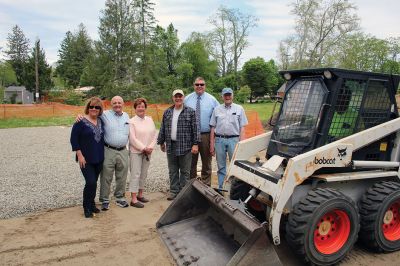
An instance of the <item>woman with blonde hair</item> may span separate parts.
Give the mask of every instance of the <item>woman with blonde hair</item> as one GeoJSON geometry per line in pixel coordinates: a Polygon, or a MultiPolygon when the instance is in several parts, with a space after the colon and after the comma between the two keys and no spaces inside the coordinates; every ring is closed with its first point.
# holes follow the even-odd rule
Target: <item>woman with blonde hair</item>
{"type": "Polygon", "coordinates": [[[101,119],[99,118],[103,111],[103,105],[101,99],[97,97],[91,97],[88,101],[85,107],[83,119],[73,125],[70,139],[72,150],[76,152],[76,160],[79,164],[80,169],[85,179],[85,185],[83,191],[83,204],[84,214],[86,218],[92,218],[94,213],[101,212],[95,205],[95,198],[98,178],[101,171],[104,158],[104,131],[101,119]]]}

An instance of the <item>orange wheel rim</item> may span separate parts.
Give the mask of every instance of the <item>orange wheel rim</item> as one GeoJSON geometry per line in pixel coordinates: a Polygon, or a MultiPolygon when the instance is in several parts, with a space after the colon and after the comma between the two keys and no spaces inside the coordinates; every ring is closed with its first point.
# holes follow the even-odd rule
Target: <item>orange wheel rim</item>
{"type": "Polygon", "coordinates": [[[383,234],[386,239],[390,241],[395,241],[400,240],[400,217],[399,213],[400,207],[400,200],[397,200],[397,201],[390,205],[388,209],[386,211],[383,218],[382,228],[383,234]]]}
{"type": "Polygon", "coordinates": [[[315,247],[317,251],[323,254],[328,255],[335,253],[341,249],[345,244],[349,238],[351,226],[350,219],[347,213],[343,211],[339,210],[334,210],[327,213],[320,218],[314,231],[314,241],[315,247]]]}

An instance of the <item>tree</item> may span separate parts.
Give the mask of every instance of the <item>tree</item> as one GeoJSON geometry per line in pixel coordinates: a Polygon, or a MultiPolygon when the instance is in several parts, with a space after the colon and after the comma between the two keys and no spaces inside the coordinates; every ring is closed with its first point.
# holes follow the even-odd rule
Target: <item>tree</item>
{"type": "Polygon", "coordinates": [[[114,94],[118,91],[118,87],[125,87],[133,82],[137,75],[137,70],[135,69],[138,49],[138,35],[134,27],[135,19],[131,1],[125,0],[107,0],[105,4],[105,9],[101,11],[99,30],[100,41],[95,42],[95,52],[96,56],[93,59],[90,67],[84,70],[86,76],[85,81],[98,79],[98,86],[106,96],[110,96],[114,94]],[[88,77],[87,75],[97,75],[88,77]]]}
{"type": "Polygon", "coordinates": [[[0,87],[6,87],[10,85],[17,84],[17,78],[14,70],[11,64],[7,62],[0,62],[0,87]]]}
{"type": "Polygon", "coordinates": [[[274,93],[274,88],[278,88],[277,87],[280,81],[278,70],[273,60],[266,62],[262,57],[259,57],[248,60],[244,65],[242,71],[244,83],[251,88],[250,102],[252,102],[252,99],[257,96],[262,96],[266,94],[270,94],[274,93]]]}
{"type": "Polygon", "coordinates": [[[7,44],[7,48],[8,48],[5,52],[8,58],[8,61],[12,66],[14,70],[19,84],[25,85],[25,69],[29,56],[29,40],[25,36],[21,28],[17,25],[15,25],[12,30],[12,33],[9,33],[7,39],[8,43],[7,44]]]}
{"type": "Polygon", "coordinates": [[[86,30],[85,26],[81,23],[78,27],[78,31],[74,34],[69,31],[67,32],[65,37],[61,44],[61,47],[59,51],[59,59],[57,63],[56,73],[65,81],[68,86],[76,88],[80,83],[81,78],[84,69],[90,60],[93,54],[92,42],[86,30]]]}
{"type": "MultiPolygon", "coordinates": [[[[51,78],[51,68],[48,64],[45,57],[45,53],[43,49],[38,45],[39,50],[38,51],[38,56],[39,88],[39,92],[41,96],[44,91],[49,90],[53,84],[51,78]]],[[[36,79],[35,78],[35,60],[36,46],[32,50],[31,55],[28,60],[26,68],[26,83],[25,85],[27,89],[32,92],[35,92],[36,79]]]]}
{"type": "Polygon", "coordinates": [[[154,36],[153,41],[158,48],[160,52],[158,55],[158,61],[163,60],[165,61],[166,66],[168,70],[168,74],[171,75],[176,74],[176,68],[178,57],[179,39],[177,34],[177,30],[176,30],[171,22],[166,30],[159,26],[156,27],[154,36]]]}
{"type": "Polygon", "coordinates": [[[142,67],[146,67],[147,60],[148,46],[148,42],[150,42],[155,28],[156,20],[153,13],[155,4],[149,0],[134,0],[133,5],[135,16],[135,24],[137,25],[136,29],[139,33],[141,46],[141,51],[142,67]]]}
{"type": "Polygon", "coordinates": [[[220,6],[216,14],[212,15],[209,20],[214,27],[214,30],[209,34],[214,58],[216,59],[219,65],[219,69],[222,76],[226,75],[227,73],[232,72],[236,75],[238,71],[239,61],[244,49],[248,47],[249,44],[247,40],[250,30],[257,25],[257,18],[249,14],[244,14],[237,9],[231,9],[221,6],[220,6]]]}
{"type": "Polygon", "coordinates": [[[190,87],[195,77],[200,76],[204,77],[208,81],[214,79],[218,70],[217,62],[209,59],[209,54],[206,48],[206,45],[202,35],[198,33],[194,32],[190,35],[187,41],[182,44],[179,50],[181,57],[180,63],[186,64],[186,67],[190,65],[192,68],[192,74],[191,78],[187,80],[188,83],[182,84],[186,87],[190,87]]]}
{"type": "Polygon", "coordinates": [[[329,56],[335,53],[336,49],[346,38],[350,34],[356,32],[359,28],[359,19],[356,13],[356,6],[348,0],[296,0],[292,5],[292,12],[296,17],[295,34],[288,37],[281,42],[279,50],[279,59],[282,64],[289,62],[290,68],[317,67],[323,66],[329,56]]]}
{"type": "Polygon", "coordinates": [[[331,65],[354,70],[388,73],[399,73],[399,63],[397,59],[397,55],[399,51],[400,38],[383,40],[376,37],[361,33],[357,33],[348,36],[341,46],[337,49],[336,53],[328,58],[329,65],[331,65]]]}

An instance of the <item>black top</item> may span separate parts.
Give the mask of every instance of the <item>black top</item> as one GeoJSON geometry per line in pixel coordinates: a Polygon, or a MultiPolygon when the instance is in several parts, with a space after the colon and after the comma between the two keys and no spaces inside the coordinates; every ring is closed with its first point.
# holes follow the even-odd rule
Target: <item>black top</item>
{"type": "Polygon", "coordinates": [[[82,150],[81,151],[87,163],[101,163],[104,159],[104,131],[101,119],[97,118],[97,124],[96,126],[89,121],[85,117],[79,122],[74,124],[72,128],[70,141],[71,143],[72,151],[82,150]]]}

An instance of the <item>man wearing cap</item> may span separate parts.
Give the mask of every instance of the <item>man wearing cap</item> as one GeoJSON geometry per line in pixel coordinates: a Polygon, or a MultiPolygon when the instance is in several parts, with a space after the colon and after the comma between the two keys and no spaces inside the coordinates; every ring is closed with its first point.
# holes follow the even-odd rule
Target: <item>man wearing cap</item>
{"type": "Polygon", "coordinates": [[[226,156],[229,155],[229,160],[231,160],[236,144],[244,138],[244,128],[248,123],[243,107],[237,104],[233,103],[233,90],[230,88],[224,88],[222,91],[222,96],[224,103],[217,106],[213,111],[210,122],[211,130],[211,134],[210,151],[213,156],[216,154],[218,170],[218,179],[219,189],[222,189],[224,180],[226,173],[226,156]]]}
{"type": "MultiPolygon", "coordinates": [[[[201,179],[205,184],[210,185],[211,180],[212,166],[211,167],[212,160],[212,156],[210,152],[210,126],[209,124],[212,113],[215,107],[219,105],[219,102],[212,95],[205,92],[206,84],[203,77],[197,77],[193,84],[194,88],[194,92],[190,93],[186,98],[185,96],[184,104],[189,107],[190,107],[196,111],[197,120],[199,121],[199,125],[201,134],[201,141],[199,144],[199,151],[201,158],[202,164],[201,175],[201,179]]],[[[192,157],[191,171],[190,178],[197,178],[197,170],[198,154],[193,154],[192,157]]]]}
{"type": "Polygon", "coordinates": [[[195,110],[184,105],[184,92],[178,89],[173,91],[172,98],[174,105],[165,110],[163,117],[157,141],[162,151],[167,153],[167,158],[169,171],[170,185],[170,194],[166,200],[173,200],[189,180],[192,154],[198,154],[198,145],[200,141],[200,132],[198,126],[198,122],[196,118],[195,110]]]}

